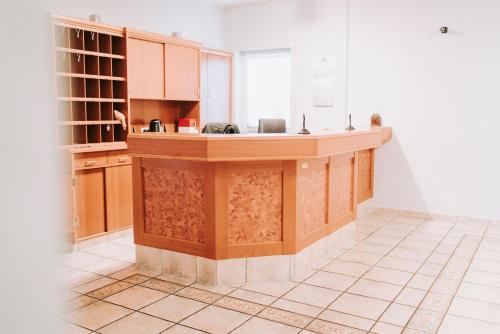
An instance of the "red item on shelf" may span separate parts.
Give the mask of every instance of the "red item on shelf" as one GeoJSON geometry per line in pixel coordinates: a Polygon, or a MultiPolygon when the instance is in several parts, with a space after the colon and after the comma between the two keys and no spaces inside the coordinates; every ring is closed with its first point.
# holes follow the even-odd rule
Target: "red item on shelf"
{"type": "Polygon", "coordinates": [[[192,118],[180,118],[178,121],[178,127],[196,127],[196,120],[192,118]]]}

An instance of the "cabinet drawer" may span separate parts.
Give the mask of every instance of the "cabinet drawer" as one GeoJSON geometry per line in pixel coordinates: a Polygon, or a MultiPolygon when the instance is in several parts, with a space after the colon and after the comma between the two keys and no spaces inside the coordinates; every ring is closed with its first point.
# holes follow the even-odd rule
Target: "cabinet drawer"
{"type": "Polygon", "coordinates": [[[75,164],[75,168],[89,168],[101,166],[105,166],[107,163],[107,157],[106,152],[94,152],[90,153],[81,153],[75,154],[74,158],[75,164]]]}
{"type": "Polygon", "coordinates": [[[122,151],[117,151],[119,152],[108,152],[108,159],[107,157],[108,164],[127,164],[131,163],[131,158],[127,153],[122,151]]]}

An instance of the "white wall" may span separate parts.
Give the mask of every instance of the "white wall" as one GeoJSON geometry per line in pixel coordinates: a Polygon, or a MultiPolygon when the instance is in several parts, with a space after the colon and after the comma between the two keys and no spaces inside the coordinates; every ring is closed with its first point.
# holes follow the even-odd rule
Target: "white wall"
{"type": "Polygon", "coordinates": [[[500,85],[500,43],[498,43],[500,2],[492,0],[380,0],[376,1],[356,0],[292,0],[288,1],[276,0],[269,3],[240,6],[226,10],[226,46],[235,51],[292,46],[293,60],[292,108],[296,118],[305,110],[313,129],[343,125],[344,111],[346,37],[349,36],[349,58],[348,112],[353,114],[354,125],[360,128],[369,126],[369,116],[375,112],[381,113],[386,125],[393,126],[394,139],[377,152],[376,171],[375,206],[455,215],[500,219],[500,159],[499,155],[500,133],[497,129],[500,122],[500,104],[498,100],[500,85]],[[336,98],[337,106],[332,110],[314,110],[311,106],[311,56],[333,54],[338,57],[336,98]],[[438,28],[448,25],[451,33],[442,37],[438,28]],[[349,2],[349,29],[347,29],[347,2],[349,2]]]}
{"type": "Polygon", "coordinates": [[[206,46],[212,48],[224,48],[224,11],[223,6],[214,4],[206,0],[145,0],[141,1],[133,0],[90,0],[80,1],[54,0],[49,11],[56,14],[84,19],[88,19],[90,14],[101,14],[102,22],[120,27],[124,26],[168,35],[175,31],[183,32],[183,37],[189,39],[201,42],[206,46]]]}
{"type": "Polygon", "coordinates": [[[383,0],[375,1],[351,0],[349,78],[349,107],[356,119],[368,120],[371,112],[380,112],[386,124],[394,127],[394,140],[379,151],[376,167],[376,181],[375,204],[379,206],[457,215],[500,219],[500,133],[497,128],[500,123],[500,45],[499,41],[500,23],[498,17],[500,2],[491,0],[418,0],[383,0]],[[450,33],[442,36],[439,31],[440,26],[449,26],[450,33]]]}
{"type": "MultiPolygon", "coordinates": [[[[345,96],[346,24],[346,0],[277,0],[269,2],[244,5],[233,7],[226,9],[226,48],[232,51],[237,52],[248,50],[258,50],[288,48],[292,48],[292,74],[291,95],[292,121],[291,128],[296,129],[300,127],[302,113],[306,113],[309,129],[316,130],[327,128],[343,128],[345,115],[345,96]],[[336,56],[336,81],[335,100],[336,104],[334,108],[313,108],[312,103],[312,76],[313,60],[314,56],[336,56]]],[[[236,116],[240,107],[236,102],[236,116]]],[[[235,100],[239,101],[239,96],[235,95],[235,100]]]]}

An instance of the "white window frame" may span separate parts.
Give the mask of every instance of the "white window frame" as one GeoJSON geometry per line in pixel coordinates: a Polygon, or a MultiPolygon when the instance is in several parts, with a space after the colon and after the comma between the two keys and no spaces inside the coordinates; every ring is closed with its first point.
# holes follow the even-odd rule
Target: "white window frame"
{"type": "MultiPolygon", "coordinates": [[[[238,118],[242,128],[249,132],[255,132],[258,130],[258,126],[249,126],[247,123],[248,118],[247,101],[247,91],[246,87],[247,83],[247,59],[254,57],[256,58],[269,57],[274,57],[278,55],[285,55],[289,57],[291,62],[291,48],[281,48],[279,49],[269,49],[250,51],[243,51],[239,53],[241,66],[241,88],[240,92],[241,100],[241,107],[240,109],[241,113],[238,118]]],[[[291,97],[291,69],[290,67],[289,99],[290,99],[289,103],[290,107],[288,111],[289,115],[289,121],[286,125],[288,130],[292,118],[291,97]]]]}

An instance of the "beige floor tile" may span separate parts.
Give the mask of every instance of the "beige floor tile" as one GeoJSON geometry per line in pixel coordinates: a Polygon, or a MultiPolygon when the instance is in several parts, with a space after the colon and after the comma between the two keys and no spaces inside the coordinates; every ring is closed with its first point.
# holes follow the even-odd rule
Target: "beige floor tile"
{"type": "Polygon", "coordinates": [[[339,291],[344,291],[350,287],[356,280],[354,277],[341,274],[325,272],[323,271],[319,271],[304,282],[311,285],[318,286],[339,291]]]}
{"type": "Polygon", "coordinates": [[[401,258],[417,260],[421,261],[425,261],[429,256],[430,255],[430,251],[417,250],[416,249],[406,248],[399,246],[394,249],[387,255],[391,256],[401,258]]]}
{"type": "Polygon", "coordinates": [[[425,296],[426,295],[426,291],[425,291],[407,287],[403,289],[395,300],[395,302],[406,305],[417,307],[421,302],[425,296]]]}
{"type": "Polygon", "coordinates": [[[87,294],[87,295],[95,298],[102,299],[106,298],[116,293],[120,292],[129,288],[133,286],[133,284],[121,281],[116,282],[108,285],[88,293],[87,294]]]}
{"type": "Polygon", "coordinates": [[[433,284],[430,290],[432,292],[434,292],[447,295],[454,295],[458,288],[460,282],[459,281],[443,279],[444,278],[437,278],[433,284]]]}
{"type": "Polygon", "coordinates": [[[161,333],[162,334],[203,334],[205,333],[200,331],[184,326],[180,325],[176,325],[172,327],[161,333]]]}
{"type": "Polygon", "coordinates": [[[387,256],[381,260],[377,265],[378,267],[382,267],[396,270],[405,271],[413,273],[418,270],[422,263],[419,261],[408,259],[399,258],[387,256]]]}
{"type": "Polygon", "coordinates": [[[132,263],[136,263],[136,254],[135,250],[127,252],[126,252],[113,257],[113,259],[120,261],[123,261],[132,263]]]}
{"type": "Polygon", "coordinates": [[[439,276],[439,275],[442,270],[444,266],[442,265],[427,262],[425,263],[424,263],[418,271],[419,274],[435,277],[439,276]]]}
{"type": "Polygon", "coordinates": [[[61,264],[75,268],[81,268],[89,265],[103,260],[104,259],[100,256],[95,255],[83,252],[73,252],[73,253],[62,255],[57,258],[57,262],[61,264]]]}
{"type": "Polygon", "coordinates": [[[85,295],[81,295],[79,296],[71,299],[63,303],[62,310],[63,313],[70,313],[81,308],[96,302],[99,300],[85,295]]]}
{"type": "Polygon", "coordinates": [[[105,299],[106,301],[126,307],[131,309],[138,310],[144,307],[157,301],[162,298],[167,296],[167,294],[159,291],[138,286],[134,286],[130,288],[115,294],[105,299]]]}
{"type": "Polygon", "coordinates": [[[295,328],[284,324],[268,320],[259,318],[253,318],[248,321],[239,327],[231,333],[238,334],[294,334],[299,332],[300,330],[299,328],[295,328]]]}
{"type": "Polygon", "coordinates": [[[133,264],[126,262],[106,258],[106,259],[100,261],[86,266],[81,268],[84,270],[95,273],[101,275],[107,276],[111,274],[125,269],[132,266],[133,264]]]}
{"type": "Polygon", "coordinates": [[[304,315],[311,317],[316,317],[323,309],[319,307],[309,305],[288,300],[284,299],[279,299],[271,305],[272,307],[288,311],[304,315]]]}
{"type": "Polygon", "coordinates": [[[62,275],[57,278],[56,284],[63,287],[70,288],[76,287],[89,282],[93,281],[102,277],[102,276],[96,274],[81,270],[72,268],[72,269],[66,272],[62,275]]]}
{"type": "Polygon", "coordinates": [[[500,262],[481,259],[475,258],[471,261],[470,269],[475,270],[483,271],[500,274],[500,262]]]}
{"type": "Polygon", "coordinates": [[[402,238],[398,237],[394,237],[378,234],[376,232],[365,239],[364,238],[364,242],[365,242],[384,245],[393,247],[399,243],[400,241],[401,243],[402,238]]]}
{"type": "Polygon", "coordinates": [[[367,332],[362,330],[352,328],[342,325],[322,320],[316,318],[312,323],[308,325],[307,329],[308,329],[316,333],[325,334],[339,333],[344,334],[363,334],[367,332]]]}
{"type": "Polygon", "coordinates": [[[187,287],[183,289],[176,292],[176,295],[192,299],[209,304],[210,304],[223,297],[223,295],[204,290],[194,288],[190,287],[187,287]]]}
{"type": "Polygon", "coordinates": [[[393,325],[384,323],[382,322],[377,322],[373,328],[371,329],[370,333],[383,334],[399,334],[403,331],[403,327],[393,325]]]}
{"type": "Polygon", "coordinates": [[[376,234],[381,235],[391,236],[394,237],[403,238],[407,236],[410,232],[409,230],[405,229],[398,228],[394,225],[386,224],[378,230],[377,230],[376,234]]]}
{"type": "Polygon", "coordinates": [[[230,297],[226,296],[216,301],[214,305],[233,310],[247,314],[251,315],[255,315],[264,309],[265,307],[264,305],[258,304],[244,300],[230,297]]]}
{"type": "Polygon", "coordinates": [[[324,320],[359,329],[367,331],[372,327],[375,321],[348,314],[342,313],[335,311],[330,310],[326,310],[318,316],[318,319],[324,320]]]}
{"type": "Polygon", "coordinates": [[[227,285],[214,285],[198,283],[195,283],[191,285],[191,287],[216,293],[223,295],[226,295],[235,290],[237,288],[227,285]]]}
{"type": "Polygon", "coordinates": [[[419,274],[415,274],[414,276],[407,285],[409,287],[427,291],[428,290],[430,289],[432,285],[435,280],[435,277],[424,275],[419,274]]]}
{"type": "Polygon", "coordinates": [[[183,288],[184,288],[184,286],[179,284],[154,278],[151,279],[140,284],[141,286],[161,291],[167,293],[174,293],[179,290],[183,288]]]}
{"type": "Polygon", "coordinates": [[[302,328],[306,327],[314,318],[307,316],[287,311],[271,307],[268,307],[258,314],[258,317],[264,318],[269,320],[278,322],[292,326],[302,328]]]}
{"type": "Polygon", "coordinates": [[[455,250],[457,246],[456,246],[460,240],[462,238],[456,238],[456,243],[454,242],[450,244],[449,241],[451,241],[447,236],[444,240],[443,238],[443,242],[436,247],[435,252],[440,254],[451,255],[455,250]]]}
{"type": "Polygon", "coordinates": [[[250,318],[249,315],[211,305],[204,309],[198,312],[181,322],[181,324],[211,333],[224,334],[230,332],[242,324],[250,318]]]}
{"type": "Polygon", "coordinates": [[[497,304],[474,300],[457,297],[456,296],[450,306],[449,314],[460,316],[488,322],[493,323],[500,325],[500,304],[497,304]]]}
{"type": "Polygon", "coordinates": [[[269,305],[274,302],[277,298],[271,296],[258,293],[251,291],[239,289],[230,293],[228,296],[244,300],[263,305],[269,305]]]}
{"type": "Polygon", "coordinates": [[[102,277],[98,279],[84,284],[77,287],[73,288],[73,291],[83,294],[93,291],[113,283],[117,280],[106,277],[102,277]]]}
{"type": "Polygon", "coordinates": [[[369,297],[376,298],[383,300],[390,301],[394,300],[403,287],[397,285],[369,280],[364,279],[360,279],[350,288],[349,288],[348,292],[365,296],[369,297]]]}
{"type": "Polygon", "coordinates": [[[70,323],[64,322],[60,328],[61,332],[61,334],[87,334],[91,333],[91,331],[87,329],[85,329],[81,327],[70,323]]]}
{"type": "Polygon", "coordinates": [[[446,315],[440,328],[438,332],[440,334],[469,334],[473,333],[488,334],[496,334],[500,333],[500,326],[493,324],[471,319],[457,316],[453,315],[446,315]]]}
{"type": "Polygon", "coordinates": [[[243,289],[276,297],[280,297],[298,285],[298,283],[290,281],[270,281],[266,282],[256,282],[248,283],[240,288],[243,289]]]}
{"type": "Polygon", "coordinates": [[[445,313],[452,299],[452,296],[440,294],[439,293],[429,292],[424,299],[420,306],[420,308],[421,308],[433,311],[445,313]]]}
{"type": "Polygon", "coordinates": [[[147,315],[140,313],[136,312],[125,317],[102,328],[97,332],[104,334],[138,334],[136,333],[145,334],[157,334],[165,330],[173,325],[173,323],[147,315]]]}
{"type": "Polygon", "coordinates": [[[450,257],[450,255],[449,254],[445,254],[434,252],[427,260],[427,262],[436,264],[443,265],[447,262],[450,257]]]}
{"type": "Polygon", "coordinates": [[[478,300],[486,302],[500,304],[500,287],[496,287],[480,285],[470,283],[466,282],[462,282],[456,294],[457,296],[467,298],[478,300]]]}
{"type": "Polygon", "coordinates": [[[412,316],[416,308],[410,306],[394,303],[392,303],[384,313],[380,319],[382,322],[404,327],[412,316]]]}
{"type": "Polygon", "coordinates": [[[381,255],[385,255],[386,254],[391,250],[392,246],[367,242],[363,241],[355,245],[352,249],[352,250],[362,252],[381,255]]]}
{"type": "Polygon", "coordinates": [[[193,300],[173,295],[171,295],[153,304],[148,306],[141,310],[141,312],[148,314],[170,321],[174,322],[178,322],[205,307],[207,304],[203,303],[193,300]]]}
{"type": "Polygon", "coordinates": [[[463,281],[475,284],[492,286],[500,288],[500,274],[499,274],[488,272],[473,270],[469,270],[465,275],[463,281]]]}
{"type": "Polygon", "coordinates": [[[283,298],[286,299],[315,306],[325,308],[338,297],[342,293],[337,291],[320,287],[312,286],[304,284],[301,284],[286,294],[283,298]]]}
{"type": "Polygon", "coordinates": [[[108,275],[108,277],[120,280],[130,277],[136,274],[138,274],[138,270],[136,266],[135,267],[134,265],[130,267],[120,271],[116,272],[112,274],[108,275]]]}
{"type": "Polygon", "coordinates": [[[373,265],[379,261],[381,259],[382,255],[368,253],[364,252],[360,252],[352,250],[349,250],[338,258],[339,260],[353,262],[368,265],[373,265]]]}
{"type": "Polygon", "coordinates": [[[110,258],[125,253],[129,252],[134,249],[133,248],[111,243],[105,243],[107,244],[90,247],[85,249],[84,252],[92,254],[110,258]]]}
{"type": "Polygon", "coordinates": [[[339,260],[334,260],[329,264],[322,269],[322,270],[351,276],[356,277],[360,277],[370,269],[370,265],[368,265],[357,263],[339,260]]]}
{"type": "Polygon", "coordinates": [[[436,312],[422,309],[417,309],[407,326],[408,328],[412,329],[426,333],[435,333],[437,330],[441,320],[444,314],[436,312]]]}
{"type": "Polygon", "coordinates": [[[372,267],[363,277],[363,278],[372,280],[376,281],[389,283],[397,285],[405,285],[409,281],[412,276],[412,274],[408,272],[400,271],[392,269],[377,267],[372,267]]]}
{"type": "Polygon", "coordinates": [[[144,282],[150,279],[150,277],[138,274],[135,274],[123,279],[126,282],[134,284],[139,284],[144,282]]]}
{"type": "Polygon", "coordinates": [[[339,297],[333,304],[329,306],[329,309],[340,312],[375,320],[383,313],[390,303],[388,302],[377,299],[345,293],[339,297]]]}
{"type": "Polygon", "coordinates": [[[481,248],[477,250],[477,251],[475,254],[475,258],[488,260],[495,261],[500,261],[500,250],[494,250],[481,248]]]}
{"type": "Polygon", "coordinates": [[[433,242],[421,240],[409,239],[405,240],[398,245],[405,248],[415,249],[416,250],[428,251],[430,252],[434,250],[438,244],[438,242],[433,242]]]}
{"type": "Polygon", "coordinates": [[[133,312],[125,308],[102,301],[99,301],[73,312],[66,316],[66,319],[72,323],[92,330],[95,330],[119,319],[133,312]]]}

